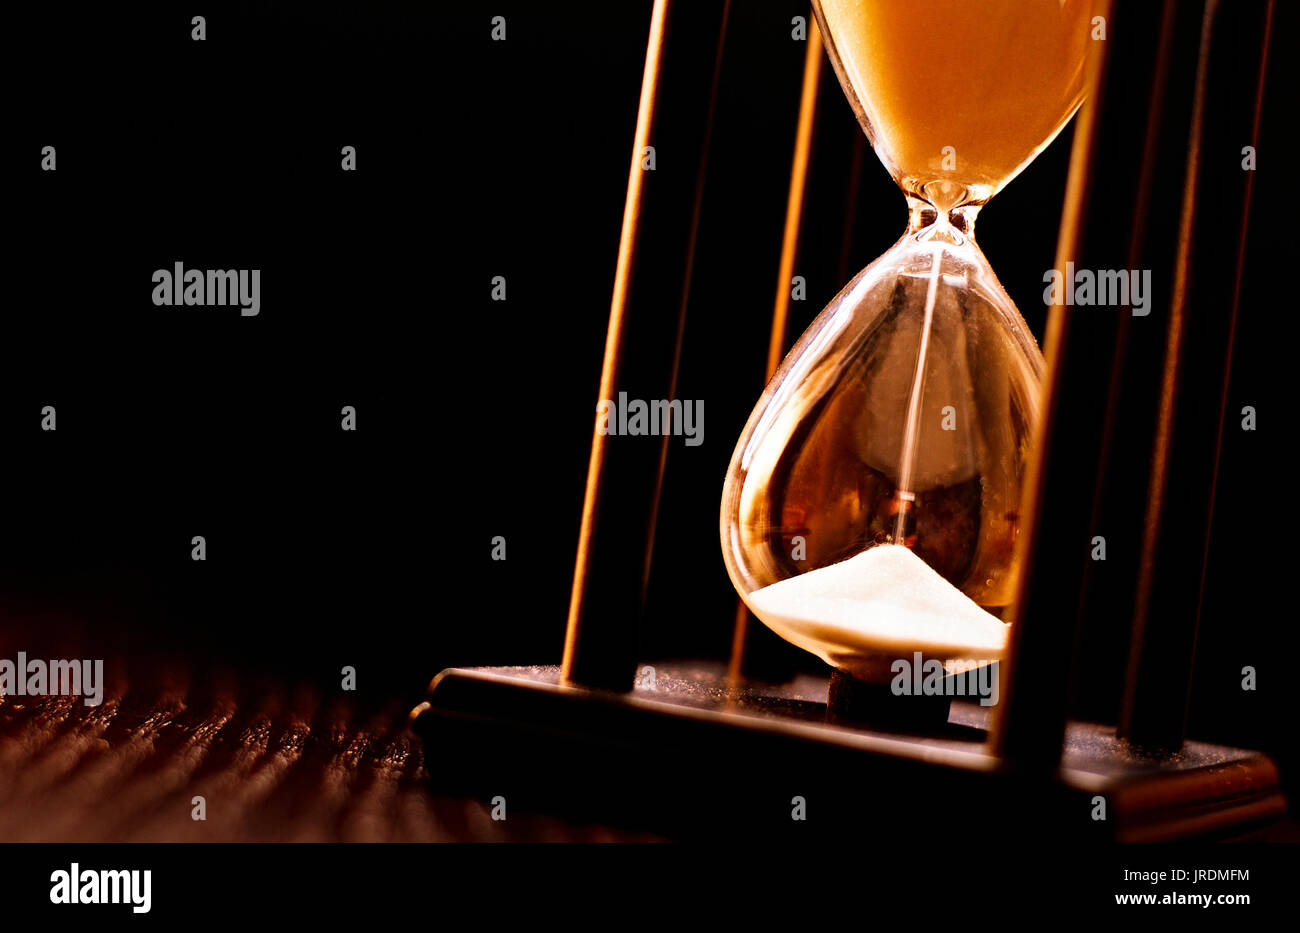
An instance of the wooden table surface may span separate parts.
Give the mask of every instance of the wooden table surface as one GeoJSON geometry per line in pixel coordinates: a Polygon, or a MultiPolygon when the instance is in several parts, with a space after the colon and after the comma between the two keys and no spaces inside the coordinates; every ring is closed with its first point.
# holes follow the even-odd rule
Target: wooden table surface
{"type": "Polygon", "coordinates": [[[232,673],[194,689],[182,670],[169,670],[153,686],[130,689],[122,682],[108,686],[102,706],[89,707],[78,697],[0,697],[0,841],[91,842],[210,841],[401,841],[624,841],[644,838],[596,826],[578,825],[547,817],[510,812],[506,821],[493,821],[487,802],[433,796],[427,786],[427,773],[438,761],[406,727],[406,708],[395,700],[366,715],[347,699],[322,697],[310,687],[289,688],[265,679],[242,681],[232,673]],[[196,795],[205,799],[206,820],[193,819],[196,795]]]}

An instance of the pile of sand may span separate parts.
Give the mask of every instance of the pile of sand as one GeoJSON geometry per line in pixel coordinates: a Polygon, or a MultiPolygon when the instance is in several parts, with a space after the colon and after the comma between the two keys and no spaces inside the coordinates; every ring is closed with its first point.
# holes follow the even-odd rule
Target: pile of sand
{"type": "Polygon", "coordinates": [[[892,658],[910,658],[918,650],[927,658],[999,660],[1005,651],[1009,626],[977,605],[907,548],[895,545],[882,545],[866,550],[853,558],[764,587],[749,595],[747,602],[757,617],[783,637],[856,676],[873,680],[885,679],[892,658]]]}

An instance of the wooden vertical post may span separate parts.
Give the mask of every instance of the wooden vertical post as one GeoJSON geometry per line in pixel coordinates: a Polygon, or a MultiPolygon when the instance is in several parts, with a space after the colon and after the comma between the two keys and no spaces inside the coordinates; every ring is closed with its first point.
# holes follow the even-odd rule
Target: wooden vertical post
{"type": "MultiPolygon", "coordinates": [[[[727,0],[655,0],[639,106],[599,396],[600,400],[672,399],[691,272],[709,138],[728,12],[727,0]],[[653,248],[653,262],[647,261],[646,248],[653,248]]],[[[603,417],[597,412],[561,672],[567,683],[618,690],[630,689],[634,681],[639,625],[651,555],[664,465],[663,438],[601,434],[603,417]]]]}

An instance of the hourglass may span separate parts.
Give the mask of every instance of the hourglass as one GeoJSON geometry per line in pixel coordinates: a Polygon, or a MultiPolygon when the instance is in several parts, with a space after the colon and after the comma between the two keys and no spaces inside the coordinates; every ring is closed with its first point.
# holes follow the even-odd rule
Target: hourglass
{"type": "Polygon", "coordinates": [[[1015,593],[1018,509],[1044,364],[1038,345],[974,241],[974,221],[981,207],[1052,141],[1083,101],[1092,0],[814,0],[814,7],[835,71],[875,151],[906,196],[911,220],[903,238],[849,282],[790,351],[759,400],[737,444],[725,481],[721,515],[722,549],[731,580],[753,613],[778,634],[861,681],[882,682],[893,677],[898,658],[953,665],[994,661],[1004,653],[1008,626],[1001,620],[1015,593]]]}

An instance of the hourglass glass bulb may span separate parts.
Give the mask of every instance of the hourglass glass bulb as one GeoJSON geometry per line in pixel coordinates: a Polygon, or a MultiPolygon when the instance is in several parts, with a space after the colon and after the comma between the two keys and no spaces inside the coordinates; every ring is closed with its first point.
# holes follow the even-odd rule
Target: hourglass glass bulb
{"type": "Polygon", "coordinates": [[[1096,0],[820,0],[815,4],[839,76],[877,153],[904,191],[926,198],[943,212],[961,203],[983,203],[1004,186],[1054,138],[1083,100],[1086,52],[1096,0]]]}
{"type": "Polygon", "coordinates": [[[1000,618],[1016,592],[1019,501],[1038,404],[1043,358],[1025,323],[974,242],[974,221],[981,207],[1055,137],[1082,100],[1093,0],[820,0],[814,4],[837,72],[874,147],[907,196],[911,221],[903,238],[846,286],[795,345],[758,402],[734,452],[724,487],[720,526],[724,558],[733,583],[753,613],[778,634],[861,680],[887,679],[894,659],[916,653],[944,664],[1000,659],[1007,633],[1000,618]]]}
{"type": "MultiPolygon", "coordinates": [[[[733,582],[758,617],[785,637],[859,676],[878,676],[889,667],[879,658],[883,643],[901,648],[899,607],[879,581],[844,586],[854,574],[880,575],[879,556],[857,561],[883,544],[905,550],[932,579],[928,590],[915,581],[915,567],[906,567],[914,626],[930,625],[930,633],[914,630],[915,646],[960,643],[949,622],[965,618],[970,650],[993,651],[988,623],[1004,628],[997,618],[1014,594],[1018,499],[1037,407],[1042,358],[1027,328],[970,238],[943,220],[910,233],[847,286],[795,346],[761,398],[735,450],[724,489],[721,523],[724,557],[733,582]],[[927,605],[965,606],[957,616],[942,616],[927,605]]],[[[889,573],[901,572],[896,558],[889,558],[889,573]]]]}

